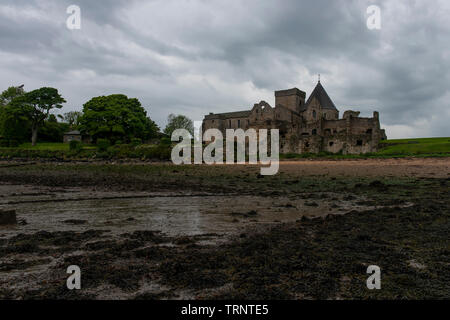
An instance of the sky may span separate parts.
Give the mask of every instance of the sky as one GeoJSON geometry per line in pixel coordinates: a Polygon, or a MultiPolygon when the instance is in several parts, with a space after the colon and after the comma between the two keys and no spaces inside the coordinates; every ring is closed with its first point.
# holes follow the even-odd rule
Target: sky
{"type": "Polygon", "coordinates": [[[295,0],[104,0],[100,1],[86,0],[0,0],[0,89],[24,84],[26,92],[44,86],[56,87],[67,101],[61,113],[78,110],[93,97],[118,93],[139,99],[150,117],[163,129],[170,113],[183,114],[194,120],[202,120],[205,114],[246,110],[262,100],[274,106],[274,91],[296,87],[310,94],[320,73],[322,84],[342,114],[346,110],[360,110],[362,116],[371,116],[374,110],[379,111],[381,124],[389,138],[437,137],[450,136],[450,1],[446,0],[328,0],[303,1],[295,0]],[[81,29],[69,29],[67,8],[73,4],[80,8],[81,29]],[[380,29],[368,29],[367,22],[373,13],[366,10],[371,4],[380,7],[380,29]]]}

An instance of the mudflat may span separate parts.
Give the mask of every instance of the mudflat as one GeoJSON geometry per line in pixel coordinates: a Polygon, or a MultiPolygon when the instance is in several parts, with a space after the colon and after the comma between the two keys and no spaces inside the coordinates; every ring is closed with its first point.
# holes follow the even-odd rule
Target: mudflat
{"type": "Polygon", "coordinates": [[[450,158],[442,157],[444,158],[409,158],[387,159],[371,159],[339,160],[332,161],[324,160],[288,161],[281,161],[281,167],[283,172],[290,173],[296,172],[300,170],[302,174],[307,175],[334,175],[332,176],[345,175],[362,176],[366,177],[373,176],[401,176],[442,177],[450,177],[450,158]]]}
{"type": "Polygon", "coordinates": [[[259,166],[243,165],[191,165],[177,166],[167,163],[146,163],[0,162],[0,209],[17,211],[18,225],[0,227],[0,298],[105,299],[109,298],[140,299],[226,298],[239,299],[391,299],[450,298],[450,285],[446,273],[450,259],[448,232],[450,228],[450,158],[403,158],[395,159],[281,161],[279,173],[274,176],[259,176],[259,166]],[[82,289],[71,291],[66,288],[67,266],[77,264],[82,271],[82,289]],[[382,290],[367,290],[367,265],[379,265],[382,271],[382,290]]]}

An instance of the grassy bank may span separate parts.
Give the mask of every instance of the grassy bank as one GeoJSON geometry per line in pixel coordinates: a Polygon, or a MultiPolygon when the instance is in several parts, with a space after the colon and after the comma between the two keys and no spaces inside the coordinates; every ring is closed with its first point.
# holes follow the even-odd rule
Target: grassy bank
{"type": "Polygon", "coordinates": [[[33,147],[31,143],[26,143],[22,144],[17,148],[15,149],[28,150],[36,150],[57,151],[69,151],[69,144],[67,143],[56,143],[48,142],[50,143],[44,142],[40,142],[42,143],[38,143],[34,146],[33,147]]]}
{"type": "MultiPolygon", "coordinates": [[[[13,159],[17,158],[26,159],[51,159],[64,160],[97,159],[128,159],[157,160],[170,160],[170,145],[166,144],[158,145],[127,145],[127,144],[111,146],[105,150],[98,150],[97,146],[93,145],[83,145],[81,150],[75,151],[69,149],[69,144],[61,143],[39,143],[34,147],[30,143],[26,143],[14,148],[0,148],[0,159],[13,159]]],[[[345,155],[322,152],[318,154],[307,153],[303,154],[287,153],[289,154],[280,154],[280,159],[306,159],[311,158],[315,159],[319,158],[328,159],[354,159],[375,158],[428,157],[450,157],[450,137],[444,138],[425,138],[388,140],[380,142],[380,150],[375,153],[345,155]]]]}
{"type": "Polygon", "coordinates": [[[362,154],[353,154],[349,155],[339,154],[335,154],[324,152],[317,154],[295,154],[293,153],[280,155],[280,159],[294,159],[317,158],[342,159],[378,158],[407,157],[446,157],[450,156],[450,137],[443,137],[441,138],[426,138],[404,139],[397,139],[381,141],[380,144],[380,149],[378,152],[362,154]]]}
{"type": "Polygon", "coordinates": [[[450,155],[450,137],[442,138],[428,138],[406,139],[399,139],[382,141],[381,144],[382,149],[376,154],[383,155],[393,155],[397,154],[406,155],[421,155],[423,154],[450,155]]]}
{"type": "Polygon", "coordinates": [[[130,159],[153,160],[168,160],[170,157],[170,146],[165,144],[153,145],[145,145],[147,144],[137,145],[125,144],[110,146],[106,148],[99,148],[95,145],[89,145],[83,144],[78,150],[71,150],[68,143],[44,143],[37,143],[34,147],[30,143],[26,143],[14,148],[0,148],[0,159],[31,159],[66,160],[80,160],[99,159],[103,160],[112,159],[130,159]]]}

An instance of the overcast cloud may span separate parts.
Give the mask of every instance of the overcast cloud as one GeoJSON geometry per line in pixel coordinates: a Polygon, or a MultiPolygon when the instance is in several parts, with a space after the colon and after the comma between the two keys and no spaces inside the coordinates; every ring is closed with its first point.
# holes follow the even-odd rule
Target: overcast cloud
{"type": "Polygon", "coordinates": [[[370,1],[226,0],[188,0],[134,1],[126,0],[82,1],[0,0],[0,77],[1,91],[12,85],[24,84],[27,91],[47,85],[58,88],[67,101],[62,111],[81,110],[83,104],[94,96],[122,93],[139,99],[150,115],[163,128],[169,113],[183,114],[200,121],[205,113],[247,110],[262,99],[274,105],[273,91],[296,87],[310,94],[317,81],[317,73],[321,74],[321,82],[341,112],[350,109],[360,110],[363,116],[370,116],[377,109],[389,138],[436,136],[450,136],[450,1],[398,1],[370,1]],[[73,3],[81,8],[82,30],[66,29],[66,8],[73,3]],[[366,8],[373,3],[381,8],[381,30],[369,30],[366,26],[366,8]]]}

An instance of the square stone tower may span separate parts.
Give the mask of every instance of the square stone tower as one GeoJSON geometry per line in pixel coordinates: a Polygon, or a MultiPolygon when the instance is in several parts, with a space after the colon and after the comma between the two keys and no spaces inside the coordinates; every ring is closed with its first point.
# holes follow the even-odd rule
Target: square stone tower
{"type": "Polygon", "coordinates": [[[291,89],[275,91],[275,106],[281,105],[289,109],[298,113],[303,109],[305,105],[305,101],[306,93],[302,91],[297,88],[293,88],[291,89]]]}

